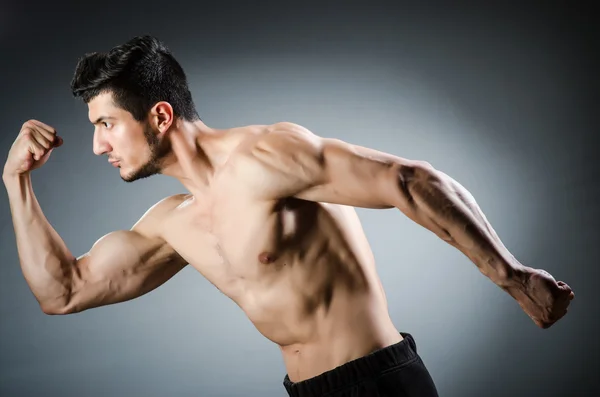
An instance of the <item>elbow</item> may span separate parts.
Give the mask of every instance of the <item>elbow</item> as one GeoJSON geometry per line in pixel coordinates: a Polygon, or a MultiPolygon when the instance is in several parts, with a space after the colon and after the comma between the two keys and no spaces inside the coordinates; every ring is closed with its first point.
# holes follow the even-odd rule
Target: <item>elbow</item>
{"type": "Polygon", "coordinates": [[[65,315],[75,313],[74,307],[66,302],[61,303],[53,302],[40,302],[40,308],[44,314],[49,315],[65,315]]]}
{"type": "Polygon", "coordinates": [[[400,193],[400,203],[403,208],[409,208],[415,205],[415,194],[418,195],[418,191],[422,184],[426,181],[428,182],[439,178],[438,171],[429,163],[425,161],[412,161],[405,164],[401,164],[395,173],[397,187],[400,193]]]}
{"type": "Polygon", "coordinates": [[[417,160],[419,161],[414,161],[412,165],[413,168],[418,170],[421,172],[434,172],[435,168],[429,162],[422,160],[417,160]]]}
{"type": "Polygon", "coordinates": [[[400,178],[406,191],[410,195],[422,193],[423,190],[430,191],[432,186],[439,187],[447,184],[448,180],[447,175],[432,166],[429,162],[423,161],[416,161],[401,168],[400,178]]]}
{"type": "Polygon", "coordinates": [[[432,166],[429,162],[425,161],[416,161],[408,167],[407,173],[411,175],[413,180],[424,181],[439,178],[441,175],[439,171],[432,166]]]}
{"type": "Polygon", "coordinates": [[[398,171],[399,180],[406,186],[418,182],[431,179],[439,176],[439,171],[434,168],[429,162],[425,161],[412,161],[404,164],[402,164],[398,167],[398,171]]]}
{"type": "Polygon", "coordinates": [[[44,314],[49,315],[63,315],[70,314],[70,312],[65,308],[60,307],[48,306],[41,305],[41,309],[44,314]]]}

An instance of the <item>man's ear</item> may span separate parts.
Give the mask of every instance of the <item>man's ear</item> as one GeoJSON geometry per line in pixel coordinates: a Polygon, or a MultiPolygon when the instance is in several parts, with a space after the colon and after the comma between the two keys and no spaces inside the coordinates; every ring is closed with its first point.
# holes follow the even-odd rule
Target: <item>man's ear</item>
{"type": "Polygon", "coordinates": [[[162,101],[155,104],[152,108],[150,112],[150,123],[162,134],[166,132],[174,122],[174,114],[172,106],[166,101],[162,101]]]}

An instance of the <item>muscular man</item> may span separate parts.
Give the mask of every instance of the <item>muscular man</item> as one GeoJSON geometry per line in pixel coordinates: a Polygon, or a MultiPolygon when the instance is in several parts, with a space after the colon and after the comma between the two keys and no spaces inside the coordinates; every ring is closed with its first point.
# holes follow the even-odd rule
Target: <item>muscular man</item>
{"type": "Polygon", "coordinates": [[[436,389],[409,333],[397,330],[389,317],[385,295],[375,269],[374,258],[353,207],[397,209],[462,252],[485,276],[512,296],[538,327],[547,328],[564,316],[574,295],[570,288],[544,271],[521,265],[501,242],[472,197],[459,183],[424,161],[415,161],[314,134],[299,125],[287,122],[221,130],[208,127],[198,118],[183,70],[162,42],[144,35],[104,53],[88,54],[78,62],[72,83],[73,93],[87,102],[90,120],[94,127],[93,150],[96,155],[105,155],[127,183],[159,173],[178,179],[189,193],[168,197],[151,207],[131,229],[112,232],[98,240],[87,253],[76,258],[45,218],[33,192],[30,172],[46,163],[53,149],[64,143],[53,127],[34,119],[24,124],[9,153],[2,175],[9,197],[22,271],[43,312],[54,315],[74,313],[139,297],[163,284],[189,263],[242,308],[259,332],[281,348],[287,373],[283,382],[290,396],[437,396],[436,389]]]}

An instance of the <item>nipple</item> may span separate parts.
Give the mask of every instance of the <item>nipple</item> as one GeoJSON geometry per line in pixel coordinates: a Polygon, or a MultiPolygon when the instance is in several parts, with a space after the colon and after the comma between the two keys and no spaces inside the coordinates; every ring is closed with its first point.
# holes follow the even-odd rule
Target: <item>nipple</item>
{"type": "Polygon", "coordinates": [[[269,264],[274,262],[275,260],[276,259],[274,254],[269,252],[262,252],[258,257],[259,261],[264,264],[269,264]]]}

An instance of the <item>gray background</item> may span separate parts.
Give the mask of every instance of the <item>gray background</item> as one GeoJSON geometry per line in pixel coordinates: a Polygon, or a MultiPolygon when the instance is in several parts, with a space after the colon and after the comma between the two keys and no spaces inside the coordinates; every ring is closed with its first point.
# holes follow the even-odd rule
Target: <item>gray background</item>
{"type": "MultiPolygon", "coordinates": [[[[115,229],[128,229],[155,201],[184,189],[165,176],[124,184],[114,169],[92,153],[92,128],[87,119],[87,107],[70,96],[69,83],[78,57],[87,52],[108,50],[134,36],[149,33],[165,41],[186,70],[199,113],[208,125],[220,128],[287,120],[302,124],[320,135],[334,137],[413,159],[425,159],[469,188],[510,251],[526,265],[543,268],[572,286],[577,296],[567,317],[549,330],[539,330],[509,296],[491,283],[463,255],[394,210],[358,210],[372,244],[396,327],[413,334],[442,396],[599,396],[598,308],[599,200],[596,125],[599,100],[591,7],[490,6],[374,2],[312,5],[304,2],[214,3],[142,2],[135,6],[117,2],[48,2],[43,6],[26,1],[16,4],[3,2],[0,12],[0,105],[2,117],[0,151],[4,159],[23,122],[34,117],[55,127],[66,142],[34,176],[35,191],[47,217],[76,255],[84,253],[99,237],[115,229]]],[[[284,366],[277,347],[260,336],[240,310],[192,269],[186,269],[168,283],[140,299],[69,316],[44,316],[21,275],[6,193],[0,199],[0,396],[283,396],[284,366]]]]}

